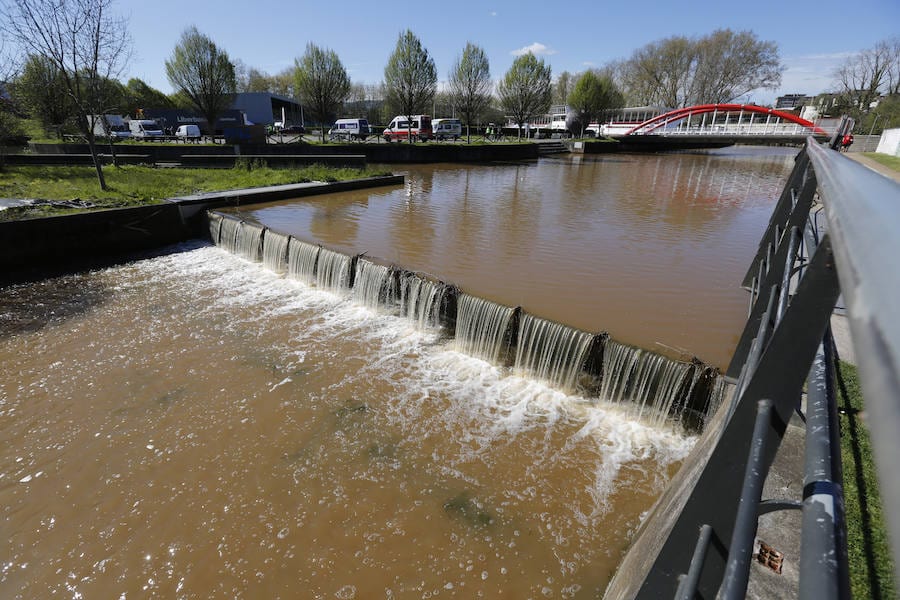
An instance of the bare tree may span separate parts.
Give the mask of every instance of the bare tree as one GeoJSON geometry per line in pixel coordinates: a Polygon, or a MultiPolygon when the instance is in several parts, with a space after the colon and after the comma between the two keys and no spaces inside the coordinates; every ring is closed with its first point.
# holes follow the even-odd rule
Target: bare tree
{"type": "Polygon", "coordinates": [[[900,37],[877,42],[874,47],[863,51],[847,59],[835,72],[836,88],[838,103],[842,108],[858,118],[868,112],[871,106],[883,93],[890,95],[900,92],[900,37]]]}
{"type": "MultiPolygon", "coordinates": [[[[385,68],[384,75],[388,103],[396,107],[401,114],[407,117],[407,122],[411,125],[413,115],[421,113],[431,103],[437,88],[437,76],[434,62],[419,40],[411,31],[407,30],[399,35],[395,50],[391,55],[385,68]]],[[[409,128],[408,133],[409,143],[414,142],[409,128]]]]}
{"type": "Polygon", "coordinates": [[[756,88],[775,88],[780,82],[783,68],[779,62],[776,43],[759,41],[752,32],[736,32],[726,29],[716,31],[705,37],[693,40],[682,36],[675,36],[651,43],[635,51],[630,59],[621,64],[619,68],[628,101],[637,104],[656,104],[672,108],[697,104],[729,102],[756,88]]]}
{"type": "Polygon", "coordinates": [[[349,95],[351,86],[349,77],[337,54],[333,50],[321,48],[310,42],[303,56],[295,61],[295,87],[301,98],[311,110],[322,126],[321,131],[321,141],[325,142],[327,123],[331,121],[336,111],[349,95]]]}
{"type": "Polygon", "coordinates": [[[518,126],[519,138],[524,124],[530,121],[533,116],[548,111],[552,98],[551,68],[530,52],[515,59],[512,65],[498,85],[498,93],[502,108],[511,116],[518,126]]]}
{"type": "Polygon", "coordinates": [[[88,145],[101,189],[107,189],[101,162],[96,150],[95,121],[108,112],[109,82],[118,78],[130,56],[131,42],[125,20],[114,15],[111,10],[112,0],[7,0],[2,16],[2,27],[7,36],[17,44],[26,54],[39,55],[52,62],[60,73],[73,106],[77,126],[88,145]]]}
{"type": "Polygon", "coordinates": [[[251,92],[271,92],[272,82],[272,78],[265,72],[255,68],[247,66],[244,62],[236,58],[233,62],[235,70],[236,91],[240,93],[251,92]]]}
{"type": "Polygon", "coordinates": [[[14,56],[9,50],[6,41],[6,34],[0,30],[0,169],[4,167],[5,159],[4,147],[18,137],[25,137],[20,121],[16,115],[10,93],[10,83],[16,76],[17,65],[14,56]]]}
{"type": "Polygon", "coordinates": [[[568,102],[569,95],[573,88],[575,77],[567,71],[563,71],[557,78],[554,87],[554,92],[553,101],[555,104],[564,105],[568,102]]]}
{"type": "Polygon", "coordinates": [[[752,32],[745,31],[735,33],[728,29],[718,30],[696,42],[696,58],[688,102],[692,104],[721,103],[732,101],[755,89],[762,88],[774,89],[781,81],[782,66],[780,62],[776,43],[760,41],[752,32]]]}
{"type": "Polygon", "coordinates": [[[236,88],[235,67],[224,50],[220,50],[211,39],[199,32],[194,25],[184,31],[169,60],[165,61],[166,72],[169,82],[176,90],[184,93],[206,120],[210,135],[215,135],[215,124],[221,114],[230,107],[236,88]]]}
{"type": "Polygon", "coordinates": [[[457,60],[450,71],[449,82],[450,92],[455,104],[459,109],[466,122],[467,132],[467,143],[471,142],[469,130],[471,123],[477,119],[490,100],[492,84],[490,77],[490,69],[489,62],[482,48],[472,43],[467,43],[462,55],[457,60]]]}

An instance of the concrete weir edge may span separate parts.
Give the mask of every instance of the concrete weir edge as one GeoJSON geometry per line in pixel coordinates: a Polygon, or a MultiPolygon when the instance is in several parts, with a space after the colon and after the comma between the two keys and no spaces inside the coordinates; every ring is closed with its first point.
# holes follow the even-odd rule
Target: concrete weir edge
{"type": "Polygon", "coordinates": [[[0,286],[35,278],[35,272],[44,269],[58,269],[92,260],[106,260],[111,262],[130,252],[145,251],[203,236],[205,223],[203,217],[207,209],[236,206],[376,187],[402,185],[405,180],[401,174],[333,182],[302,183],[215,192],[170,198],[159,204],[102,210],[32,219],[0,221],[0,286]]]}

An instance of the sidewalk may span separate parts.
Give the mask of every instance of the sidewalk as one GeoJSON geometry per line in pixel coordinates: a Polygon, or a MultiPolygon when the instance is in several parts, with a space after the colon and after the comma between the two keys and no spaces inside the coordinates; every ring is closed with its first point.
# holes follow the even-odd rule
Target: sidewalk
{"type": "Polygon", "coordinates": [[[860,153],[849,152],[844,154],[844,155],[877,172],[882,175],[900,183],[900,172],[884,165],[860,153]]]}

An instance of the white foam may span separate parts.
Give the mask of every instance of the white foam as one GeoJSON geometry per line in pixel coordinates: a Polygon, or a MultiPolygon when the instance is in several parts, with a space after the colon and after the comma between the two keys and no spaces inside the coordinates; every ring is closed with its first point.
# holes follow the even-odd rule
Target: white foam
{"type": "MultiPolygon", "coordinates": [[[[499,437],[563,424],[573,432],[565,444],[564,452],[590,452],[598,456],[591,493],[594,499],[594,514],[600,513],[623,465],[651,458],[664,474],[666,465],[684,459],[695,439],[664,427],[653,427],[631,419],[626,409],[609,406],[580,396],[566,394],[543,383],[510,374],[508,370],[452,350],[452,343],[435,344],[438,334],[418,331],[410,320],[383,314],[353,303],[348,296],[331,294],[267,271],[262,265],[242,260],[214,246],[197,246],[181,252],[134,264],[136,268],[150,276],[184,288],[184,293],[203,297],[196,310],[215,312],[234,305],[249,308],[240,317],[261,322],[275,315],[303,314],[302,336],[358,340],[375,349],[366,355],[367,365],[355,376],[382,378],[399,389],[388,416],[393,419],[421,418],[421,406],[440,396],[451,405],[436,418],[445,419],[444,426],[458,430],[459,423],[466,423],[464,441],[474,448],[487,448],[499,437]]],[[[292,352],[298,364],[305,360],[303,349],[292,352]]]]}

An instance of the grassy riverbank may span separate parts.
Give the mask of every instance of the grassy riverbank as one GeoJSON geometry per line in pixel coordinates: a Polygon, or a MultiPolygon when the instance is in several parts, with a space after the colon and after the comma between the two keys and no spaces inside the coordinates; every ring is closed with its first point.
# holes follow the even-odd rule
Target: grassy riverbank
{"type": "Polygon", "coordinates": [[[841,362],[838,372],[838,385],[845,506],[846,511],[848,552],[852,598],[888,599],[897,597],[893,576],[893,564],[890,551],[869,433],[865,421],[866,415],[856,367],[846,362],[841,362]]]}
{"type": "Polygon", "coordinates": [[[867,152],[863,155],[895,171],[900,172],[900,157],[892,156],[885,154],[874,152],[867,152]]]}
{"type": "Polygon", "coordinates": [[[88,209],[124,207],[157,203],[168,197],[204,192],[316,181],[332,182],[391,174],[383,169],[332,168],[317,165],[293,169],[273,169],[260,164],[243,164],[230,169],[157,168],[138,166],[106,167],[104,172],[109,190],[99,188],[93,167],[69,166],[8,166],[0,171],[0,198],[16,198],[71,202],[78,201],[90,207],[86,208],[69,208],[44,204],[23,209],[0,211],[0,219],[31,218],[88,209]]]}

